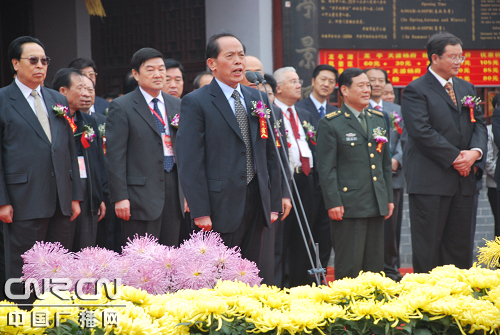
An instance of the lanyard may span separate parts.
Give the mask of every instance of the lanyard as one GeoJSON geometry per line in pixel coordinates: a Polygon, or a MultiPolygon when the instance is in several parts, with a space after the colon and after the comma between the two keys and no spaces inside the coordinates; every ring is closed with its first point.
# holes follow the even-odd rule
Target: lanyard
{"type": "Polygon", "coordinates": [[[159,115],[158,114],[155,110],[150,107],[149,107],[152,112],[161,122],[164,127],[166,127],[166,125],[162,117],[159,115]]]}

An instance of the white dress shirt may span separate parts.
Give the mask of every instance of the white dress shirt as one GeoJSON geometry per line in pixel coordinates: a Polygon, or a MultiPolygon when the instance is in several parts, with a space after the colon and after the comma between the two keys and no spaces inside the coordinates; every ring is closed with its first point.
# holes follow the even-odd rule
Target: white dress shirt
{"type": "MultiPolygon", "coordinates": [[[[159,109],[164,122],[165,122],[165,134],[168,135],[170,134],[169,131],[168,123],[170,122],[167,115],[166,114],[166,109],[165,104],[161,92],[161,90],[159,94],[156,98],[160,101],[157,102],[158,106],[159,109]]],[[[155,110],[154,109],[154,102],[152,101],[155,97],[152,96],[146,92],[140,87],[139,87],[142,94],[151,110],[155,110]]],[[[153,112],[150,113],[154,116],[153,112]]]]}
{"type": "MultiPolygon", "coordinates": [[[[21,83],[17,77],[16,76],[15,81],[15,82],[21,91],[23,95],[27,100],[35,115],[37,115],[34,104],[35,102],[34,98],[31,94],[33,90],[22,83],[21,83]]],[[[48,117],[48,113],[44,99],[41,93],[41,87],[40,85],[35,89],[42,100],[42,104],[44,109],[48,117]]]]}

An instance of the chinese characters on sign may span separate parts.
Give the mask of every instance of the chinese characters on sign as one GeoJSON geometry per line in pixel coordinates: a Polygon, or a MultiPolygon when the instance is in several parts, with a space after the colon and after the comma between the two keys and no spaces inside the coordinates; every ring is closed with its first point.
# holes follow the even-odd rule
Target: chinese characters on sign
{"type": "MultiPolygon", "coordinates": [[[[51,315],[48,310],[34,310],[28,313],[28,312],[19,310],[15,311],[12,311],[7,314],[7,325],[14,327],[22,327],[30,320],[30,326],[34,328],[46,328],[51,326],[51,315]],[[30,319],[27,319],[26,314],[30,315],[30,319]]],[[[93,328],[97,326],[104,328],[108,326],[118,326],[118,314],[117,310],[107,309],[101,312],[102,319],[102,324],[97,324],[97,318],[94,311],[86,310],[79,312],[79,324],[81,328],[93,328]]],[[[59,327],[61,319],[65,318],[73,313],[60,311],[54,314],[53,319],[53,323],[55,327],[59,327]]]]}
{"type": "MultiPolygon", "coordinates": [[[[374,67],[378,67],[387,71],[389,80],[396,86],[406,86],[413,80],[421,76],[427,72],[428,62],[427,52],[423,50],[320,50],[319,55],[319,63],[332,65],[337,68],[340,74],[345,69],[351,67],[357,67],[362,69],[374,67]]],[[[477,86],[500,86],[500,50],[464,50],[463,54],[466,58],[465,62],[461,65],[458,77],[463,79],[477,86]]]]}
{"type": "Polygon", "coordinates": [[[335,48],[352,49],[367,48],[399,48],[403,49],[418,48],[424,48],[427,41],[431,35],[441,30],[458,33],[467,49],[485,49],[496,48],[500,37],[500,4],[498,0],[462,0],[458,1],[428,0],[424,1],[406,0],[319,0],[319,18],[318,22],[319,40],[319,47],[324,49],[335,48]]]}

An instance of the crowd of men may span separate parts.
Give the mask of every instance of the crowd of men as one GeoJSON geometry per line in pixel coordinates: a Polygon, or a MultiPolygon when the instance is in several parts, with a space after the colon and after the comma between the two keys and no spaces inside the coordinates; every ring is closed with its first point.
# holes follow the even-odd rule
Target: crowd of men
{"type": "MultiPolygon", "coordinates": [[[[133,55],[124,95],[110,101],[95,97],[96,69],[92,60],[78,59],[57,72],[51,85],[44,82],[49,61],[42,43],[34,37],[20,37],[10,44],[8,54],[15,77],[13,84],[0,89],[0,219],[3,223],[6,278],[22,277],[22,254],[39,241],[59,242],[71,250],[98,245],[117,249],[136,234],[152,234],[163,244],[176,247],[194,229],[218,231],[227,247],[239,247],[242,256],[257,263],[263,283],[285,287],[310,284],[314,279],[307,270],[326,266],[333,246],[335,253],[335,278],[356,277],[361,270],[380,272],[397,281],[401,279],[398,256],[402,217],[403,191],[406,183],[409,196],[414,271],[424,273],[439,265],[452,264],[464,268],[470,267],[473,244],[473,206],[487,151],[487,132],[481,108],[475,105],[473,114],[461,103],[462,97],[477,95],[473,85],[456,77],[463,61],[461,40],[451,34],[442,32],[432,36],[427,44],[429,71],[404,89],[401,106],[394,103],[394,91],[384,70],[349,68],[340,73],[330,65],[318,65],[312,75],[310,96],[301,101],[302,81],[293,67],[283,67],[268,75],[258,58],[246,55],[243,43],[231,33],[212,35],[206,46],[207,72],[199,73],[194,82],[195,90],[183,96],[185,76],[183,65],[152,48],[142,48],[133,55]],[[339,109],[327,103],[337,84],[343,103],[339,109]],[[245,73],[251,71],[264,75],[265,84],[247,80],[245,73]],[[266,106],[259,112],[258,101],[266,106]]],[[[500,109],[497,122],[500,132],[500,109]]]]}

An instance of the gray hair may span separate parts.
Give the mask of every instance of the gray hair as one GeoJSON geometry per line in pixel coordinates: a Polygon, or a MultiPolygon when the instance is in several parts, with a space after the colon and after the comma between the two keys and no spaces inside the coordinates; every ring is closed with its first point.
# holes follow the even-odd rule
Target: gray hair
{"type": "Polygon", "coordinates": [[[296,74],[296,71],[294,67],[284,67],[279,69],[278,69],[273,73],[273,77],[274,77],[277,83],[278,84],[282,84],[285,79],[285,73],[290,72],[295,72],[296,74]]]}

